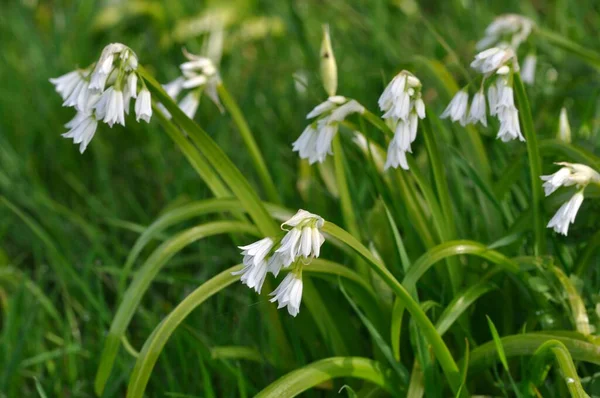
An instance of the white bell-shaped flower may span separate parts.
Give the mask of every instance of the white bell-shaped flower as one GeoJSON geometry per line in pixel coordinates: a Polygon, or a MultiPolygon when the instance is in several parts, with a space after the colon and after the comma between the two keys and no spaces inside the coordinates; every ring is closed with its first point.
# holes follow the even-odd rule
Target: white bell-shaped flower
{"type": "Polygon", "coordinates": [[[273,296],[269,301],[278,303],[278,309],[282,308],[286,306],[289,314],[295,317],[299,313],[302,296],[303,284],[301,274],[297,274],[296,272],[289,272],[281,283],[269,296],[273,296]]]}

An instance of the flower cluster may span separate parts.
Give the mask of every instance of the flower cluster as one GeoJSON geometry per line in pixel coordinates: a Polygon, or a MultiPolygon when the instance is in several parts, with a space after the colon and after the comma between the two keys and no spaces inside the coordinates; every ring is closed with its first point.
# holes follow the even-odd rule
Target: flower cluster
{"type": "Polygon", "coordinates": [[[310,164],[317,162],[323,162],[328,154],[332,154],[331,145],[334,137],[338,130],[339,123],[346,119],[347,116],[353,113],[363,113],[365,108],[356,101],[342,96],[331,96],[324,102],[315,107],[307,116],[307,119],[317,118],[307,126],[299,137],[292,145],[293,151],[298,152],[300,158],[308,160],[310,164]]]}
{"type": "Polygon", "coordinates": [[[78,69],[57,78],[49,79],[64,101],[63,106],[74,107],[77,112],[76,116],[64,126],[70,130],[62,136],[73,139],[74,143],[79,145],[79,151],[83,153],[97,130],[98,121],[102,121],[111,127],[116,123],[125,126],[125,115],[129,113],[131,99],[136,97],[135,110],[137,122],[141,119],[148,123],[152,115],[151,100],[150,93],[141,79],[141,91],[138,87],[138,75],[136,71],[138,66],[138,59],[134,52],[128,47],[119,43],[112,43],[105,47],[97,63],[85,69],[78,69]]]}
{"type": "MultiPolygon", "coordinates": [[[[476,44],[477,51],[481,51],[492,47],[509,48],[516,52],[520,45],[526,41],[535,27],[535,23],[530,18],[515,14],[506,14],[498,17],[486,28],[485,37],[476,44]]],[[[533,84],[535,80],[535,70],[537,62],[537,58],[534,52],[530,52],[524,59],[522,70],[522,81],[528,84],[533,84]]]]}
{"type": "MultiPolygon", "coordinates": [[[[204,91],[217,106],[223,112],[222,106],[218,95],[217,88],[221,80],[215,65],[211,59],[207,57],[192,54],[184,49],[183,52],[187,61],[180,65],[181,76],[163,86],[168,95],[175,100],[184,90],[188,91],[178,103],[180,109],[190,118],[194,118],[199,105],[201,95],[204,91]]],[[[161,104],[161,110],[169,117],[170,115],[161,104]]]]}
{"type": "Polygon", "coordinates": [[[424,103],[422,99],[422,85],[419,79],[407,71],[402,71],[395,76],[385,89],[379,99],[378,103],[380,110],[384,113],[382,117],[394,131],[394,136],[389,145],[385,167],[386,170],[391,167],[396,168],[400,166],[404,169],[409,169],[406,157],[406,152],[412,152],[411,145],[416,138],[419,119],[424,119],[426,115],[424,103]]]}
{"type": "Polygon", "coordinates": [[[539,177],[544,181],[543,186],[546,196],[549,196],[561,187],[577,186],[577,192],[566,202],[562,205],[547,225],[548,228],[552,228],[559,234],[567,235],[570,224],[574,223],[577,213],[584,199],[584,191],[586,186],[591,183],[600,184],[600,174],[588,166],[581,164],[574,164],[565,162],[557,163],[563,167],[553,174],[539,177]]]}
{"type": "Polygon", "coordinates": [[[476,48],[480,51],[495,46],[508,46],[516,50],[529,36],[535,27],[535,23],[530,18],[515,14],[507,14],[498,16],[486,29],[484,38],[477,43],[476,48]]]}
{"type": "Polygon", "coordinates": [[[290,315],[296,316],[299,311],[302,295],[302,258],[306,261],[310,258],[318,257],[320,253],[320,248],[324,241],[324,238],[320,231],[324,224],[324,218],[301,209],[291,218],[280,226],[287,232],[283,238],[279,240],[269,237],[263,239],[249,245],[240,247],[242,251],[244,268],[233,275],[240,275],[242,283],[260,293],[268,271],[277,277],[282,268],[292,268],[281,284],[270,294],[272,302],[278,302],[278,309],[286,306],[290,315]]]}
{"type": "Polygon", "coordinates": [[[514,96],[512,84],[514,72],[519,70],[515,58],[514,51],[510,49],[491,48],[476,55],[471,67],[484,75],[480,88],[474,97],[469,107],[469,96],[466,87],[459,91],[453,98],[440,118],[448,118],[463,125],[480,123],[487,127],[486,104],[486,97],[484,93],[484,87],[486,80],[490,81],[487,93],[487,100],[489,107],[490,115],[497,117],[500,123],[500,127],[497,137],[504,142],[516,139],[524,141],[519,122],[519,114],[514,102],[514,96]]]}

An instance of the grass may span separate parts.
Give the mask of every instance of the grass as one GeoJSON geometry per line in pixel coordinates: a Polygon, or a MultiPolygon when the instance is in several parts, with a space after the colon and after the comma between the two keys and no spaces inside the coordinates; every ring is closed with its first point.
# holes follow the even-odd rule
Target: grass
{"type": "Polygon", "coordinates": [[[548,2],[400,1],[299,1],[176,2],[130,1],[118,6],[92,1],[8,1],[0,4],[0,71],[0,383],[0,396],[95,396],[94,385],[107,335],[128,288],[140,273],[122,272],[137,239],[154,221],[214,196],[155,116],[150,124],[129,122],[126,128],[101,126],[84,155],[60,135],[71,116],[47,79],[92,62],[107,43],[121,41],[135,50],[148,73],[163,83],[177,76],[182,46],[198,54],[206,35],[197,29],[205,19],[221,14],[228,23],[220,75],[248,125],[246,130],[235,111],[223,114],[204,97],[195,120],[223,151],[257,193],[223,201],[217,212],[183,217],[154,235],[131,266],[135,272],[165,253],[160,250],[190,228],[228,224],[218,235],[188,242],[162,265],[139,298],[103,390],[104,397],[142,391],[136,360],[151,353],[151,334],[164,319],[162,330],[168,337],[147,373],[147,396],[198,397],[286,396],[306,391],[306,396],[322,396],[358,394],[447,396],[473,394],[558,397],[579,394],[600,395],[598,340],[599,315],[598,192],[588,188],[582,209],[567,237],[533,228],[538,212],[544,224],[568,196],[561,192],[541,201],[537,210],[529,210],[533,195],[527,146],[519,142],[503,144],[494,139],[497,127],[467,129],[437,119],[456,89],[476,75],[464,70],[475,53],[474,45],[494,16],[511,11],[532,17],[546,31],[533,39],[539,58],[536,84],[523,90],[532,112],[528,133],[536,135],[543,175],[556,171],[553,161],[576,161],[600,168],[597,58],[600,11],[593,0],[548,2]],[[375,146],[366,155],[351,142],[350,128],[363,130],[377,146],[386,143],[376,125],[354,116],[341,129],[333,151],[344,153],[318,167],[302,164],[290,146],[306,125],[305,115],[325,98],[318,73],[322,23],[329,23],[339,76],[338,93],[353,98],[377,114],[377,99],[392,75],[405,68],[422,79],[428,114],[428,132],[420,131],[411,156],[411,171],[388,172],[383,179],[371,160],[380,150],[375,146]],[[248,218],[263,232],[272,230],[279,213],[303,207],[326,218],[329,236],[320,259],[305,268],[306,292],[299,317],[293,319],[239,283],[232,283],[226,270],[242,261],[235,246],[254,240],[248,218]],[[264,189],[264,171],[255,172],[252,154],[244,149],[250,131],[278,190],[264,189]],[[566,106],[573,133],[572,147],[555,140],[559,111],[566,106]],[[308,76],[306,90],[298,90],[294,75],[308,76]],[[282,203],[262,211],[258,197],[282,203]],[[256,208],[246,217],[241,209],[256,208]]]}

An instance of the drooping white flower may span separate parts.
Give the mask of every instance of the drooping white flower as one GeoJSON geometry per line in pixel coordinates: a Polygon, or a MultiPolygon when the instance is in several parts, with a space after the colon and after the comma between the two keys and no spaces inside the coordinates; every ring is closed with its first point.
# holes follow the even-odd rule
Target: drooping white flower
{"type": "Polygon", "coordinates": [[[567,112],[566,108],[562,107],[560,112],[558,133],[557,135],[558,139],[562,141],[567,143],[571,143],[571,130],[567,112]]]}
{"type": "Polygon", "coordinates": [[[419,119],[424,119],[426,116],[425,107],[422,97],[422,85],[419,79],[411,73],[407,71],[401,71],[392,80],[384,90],[378,102],[381,111],[385,113],[381,117],[385,119],[394,132],[394,136],[389,144],[384,169],[401,167],[408,170],[408,164],[406,158],[406,152],[412,152],[411,145],[415,140],[417,135],[419,119]]]}
{"type": "MultiPolygon", "coordinates": [[[[404,138],[398,134],[395,134],[388,147],[387,155],[384,167],[384,170],[391,168],[389,167],[396,168],[399,166],[406,170],[410,169],[409,168],[406,156],[407,151],[403,150],[400,141],[404,138]]],[[[400,121],[399,124],[405,124],[404,122],[400,121]]]]}
{"type": "Polygon", "coordinates": [[[124,103],[123,92],[111,86],[106,90],[104,92],[101,96],[95,107],[96,115],[99,119],[101,119],[111,127],[116,123],[123,125],[125,125],[124,112],[124,103]]]}
{"type": "Polygon", "coordinates": [[[548,196],[561,187],[567,187],[575,185],[580,188],[584,188],[591,183],[600,183],[600,174],[590,167],[586,165],[582,164],[564,162],[556,163],[563,167],[553,174],[540,176],[540,178],[544,181],[543,186],[546,196],[548,196]]]}
{"type": "Polygon", "coordinates": [[[303,132],[297,140],[292,143],[293,151],[299,153],[300,158],[308,160],[310,164],[317,162],[323,162],[328,155],[332,154],[331,145],[334,137],[338,130],[339,123],[346,119],[347,116],[353,113],[363,113],[365,108],[355,100],[349,99],[342,96],[332,96],[322,103],[316,106],[307,116],[308,119],[317,118],[317,120],[312,122],[303,132]]]}
{"type": "Polygon", "coordinates": [[[508,37],[509,41],[508,44],[515,50],[528,38],[534,28],[535,24],[532,20],[523,16],[515,14],[506,14],[497,17],[486,29],[485,33],[485,37],[476,44],[476,48],[480,51],[499,44],[504,38],[508,37]]]}
{"type": "Polygon", "coordinates": [[[242,270],[232,273],[234,275],[241,275],[241,282],[254,290],[259,294],[267,274],[268,268],[266,259],[274,244],[272,239],[268,237],[246,246],[242,246],[238,247],[242,250],[244,268],[242,270]]]}
{"type": "Polygon", "coordinates": [[[324,238],[320,231],[324,223],[324,218],[301,209],[291,218],[282,224],[282,229],[291,227],[282,240],[279,248],[274,253],[280,257],[283,267],[288,267],[299,257],[309,258],[310,257],[318,257],[320,253],[320,248],[324,241],[324,238]]]}
{"type": "Polygon", "coordinates": [[[94,116],[90,114],[87,114],[80,112],[64,126],[70,129],[67,133],[62,134],[63,137],[73,139],[74,144],[79,144],[79,149],[80,153],[83,153],[96,132],[98,122],[94,116]]]}
{"type": "Polygon", "coordinates": [[[496,137],[504,142],[506,142],[517,139],[521,141],[525,141],[525,139],[521,132],[519,120],[518,110],[514,107],[508,107],[498,108],[498,118],[500,122],[500,128],[498,133],[496,137]]]}
{"type": "Polygon", "coordinates": [[[468,93],[464,90],[459,90],[452,99],[449,104],[440,117],[443,119],[450,117],[453,122],[460,122],[460,124],[464,126],[467,124],[468,110],[468,102],[469,98],[468,93]]]}
{"type": "Polygon", "coordinates": [[[191,91],[178,103],[179,107],[190,119],[194,118],[196,112],[199,105],[200,97],[200,93],[196,91],[191,91]]]}
{"type": "Polygon", "coordinates": [[[282,308],[286,306],[289,314],[295,317],[299,312],[302,297],[303,285],[301,274],[294,272],[290,272],[284,279],[282,282],[269,296],[274,296],[269,300],[272,302],[278,302],[278,309],[282,308]]]}
{"type": "Polygon", "coordinates": [[[98,61],[92,73],[89,88],[97,92],[103,92],[108,79],[111,73],[114,70],[113,65],[116,55],[123,52],[127,55],[123,58],[130,69],[132,64],[137,68],[137,59],[135,55],[128,47],[120,43],[111,43],[104,48],[98,61]],[[135,61],[127,60],[130,56],[135,59],[135,61]]]}
{"type": "Polygon", "coordinates": [[[487,126],[487,119],[486,115],[487,111],[486,108],[486,102],[485,95],[482,87],[474,96],[470,108],[468,119],[468,123],[476,124],[478,122],[482,124],[483,126],[487,126]]]}
{"type": "Polygon", "coordinates": [[[50,78],[49,80],[55,87],[56,92],[60,95],[63,101],[70,97],[73,91],[80,82],[85,80],[83,76],[85,71],[78,69],[67,73],[56,78],[50,78]]]}
{"type": "Polygon", "coordinates": [[[507,63],[508,61],[513,59],[515,55],[513,50],[509,48],[508,49],[504,49],[493,47],[478,53],[470,66],[477,71],[487,75],[495,72],[507,63]]]}
{"type": "Polygon", "coordinates": [[[578,211],[584,199],[583,191],[581,190],[576,193],[566,202],[562,205],[547,225],[548,228],[553,228],[555,232],[562,234],[566,236],[568,233],[568,229],[570,224],[574,223],[578,211]]]}
{"type": "Polygon", "coordinates": [[[533,85],[535,81],[535,71],[537,62],[537,58],[535,54],[528,54],[525,58],[523,65],[521,69],[521,77],[523,81],[528,84],[533,85]]]}
{"type": "Polygon", "coordinates": [[[152,113],[151,99],[151,95],[147,88],[144,87],[140,92],[137,98],[135,105],[136,120],[138,121],[141,119],[149,123],[152,113]]]}

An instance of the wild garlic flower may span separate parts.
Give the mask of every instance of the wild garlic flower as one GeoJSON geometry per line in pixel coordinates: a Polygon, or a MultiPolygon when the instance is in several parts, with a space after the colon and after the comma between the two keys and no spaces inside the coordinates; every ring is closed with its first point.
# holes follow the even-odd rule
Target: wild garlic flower
{"type": "Polygon", "coordinates": [[[233,275],[241,275],[241,282],[254,290],[259,294],[261,290],[268,270],[266,259],[270,252],[274,244],[273,239],[267,237],[252,244],[238,247],[244,251],[242,251],[244,268],[238,272],[234,272],[233,275]]]}
{"type": "Polygon", "coordinates": [[[506,44],[515,50],[527,39],[535,27],[535,23],[530,19],[520,15],[514,14],[505,14],[497,17],[485,30],[485,37],[476,44],[476,48],[480,51],[488,48],[502,44],[506,44]]]}
{"type": "Polygon", "coordinates": [[[556,163],[563,167],[553,174],[539,177],[544,181],[543,186],[546,196],[550,195],[561,187],[576,186],[578,190],[571,198],[571,199],[562,205],[547,225],[548,228],[552,228],[559,234],[567,235],[570,224],[574,223],[575,218],[580,207],[584,199],[584,189],[591,183],[600,184],[600,174],[588,166],[581,164],[576,164],[564,162],[556,163]]]}
{"type": "Polygon", "coordinates": [[[519,70],[513,49],[490,48],[478,54],[470,65],[483,75],[480,89],[474,96],[469,107],[469,96],[466,87],[459,91],[453,98],[440,118],[448,118],[463,125],[480,123],[487,127],[486,104],[486,97],[484,93],[485,81],[489,81],[487,96],[490,114],[497,117],[500,123],[500,127],[497,137],[504,142],[516,139],[525,140],[521,132],[518,111],[514,104],[514,95],[512,86],[513,74],[519,70]]]}
{"type": "Polygon", "coordinates": [[[302,294],[302,267],[303,263],[320,256],[320,248],[325,239],[320,231],[324,224],[324,218],[301,209],[291,218],[280,226],[287,233],[280,239],[268,237],[246,246],[239,247],[242,251],[244,268],[232,274],[239,275],[242,283],[260,293],[263,284],[268,272],[277,277],[282,268],[292,268],[276,290],[269,295],[274,296],[271,300],[280,302],[278,308],[288,306],[288,312],[293,316],[298,315],[302,294]]]}
{"type": "MultiPolygon", "coordinates": [[[[217,88],[221,83],[221,79],[215,64],[210,58],[203,56],[190,53],[184,48],[183,53],[187,61],[180,65],[181,76],[168,83],[163,85],[163,87],[169,96],[176,101],[178,97],[182,92],[186,92],[182,99],[178,103],[179,107],[189,118],[193,119],[197,111],[200,101],[201,96],[204,92],[218,108],[222,112],[224,111],[218,94],[217,88]]],[[[164,114],[170,118],[170,114],[161,103],[159,107],[164,114]]]]}
{"type": "Polygon", "coordinates": [[[272,302],[278,302],[278,310],[286,306],[289,314],[295,317],[299,312],[302,296],[303,284],[301,271],[297,272],[293,271],[287,274],[282,283],[269,295],[273,297],[269,300],[272,302]]]}
{"type": "Polygon", "coordinates": [[[294,152],[298,152],[300,158],[308,160],[311,165],[317,162],[322,162],[326,159],[327,155],[332,154],[331,145],[334,138],[338,131],[339,123],[345,120],[351,113],[363,113],[365,108],[355,100],[340,96],[332,96],[322,103],[318,105],[307,115],[307,119],[315,119],[312,123],[307,126],[297,140],[291,144],[294,152]]]}
{"type": "Polygon", "coordinates": [[[469,109],[468,108],[469,95],[465,89],[461,89],[463,90],[458,91],[452,99],[447,107],[440,117],[444,119],[449,117],[453,122],[459,122],[462,126],[466,126],[469,122],[468,113],[469,109]]]}
{"type": "Polygon", "coordinates": [[[410,72],[403,70],[395,76],[385,89],[379,99],[378,103],[380,110],[385,113],[382,116],[394,131],[394,136],[389,145],[385,168],[386,170],[391,167],[396,168],[400,166],[404,169],[408,170],[408,165],[406,159],[406,152],[412,152],[411,144],[416,138],[419,119],[424,119],[426,116],[424,103],[422,99],[422,85],[419,79],[410,72]]]}
{"type": "MultiPolygon", "coordinates": [[[[138,98],[138,76],[137,72],[138,60],[134,52],[128,47],[120,43],[111,43],[104,48],[98,61],[86,69],[78,69],[50,81],[64,101],[63,106],[75,108],[78,112],[75,118],[65,125],[70,129],[63,137],[73,139],[74,143],[78,144],[82,154],[94,135],[98,125],[98,121],[102,121],[111,127],[115,124],[125,125],[125,115],[129,113],[130,102],[131,98],[138,98]]],[[[145,83],[141,81],[143,96],[136,103],[136,118],[149,122],[151,115],[151,100],[149,91],[145,87],[145,83]]]]}

